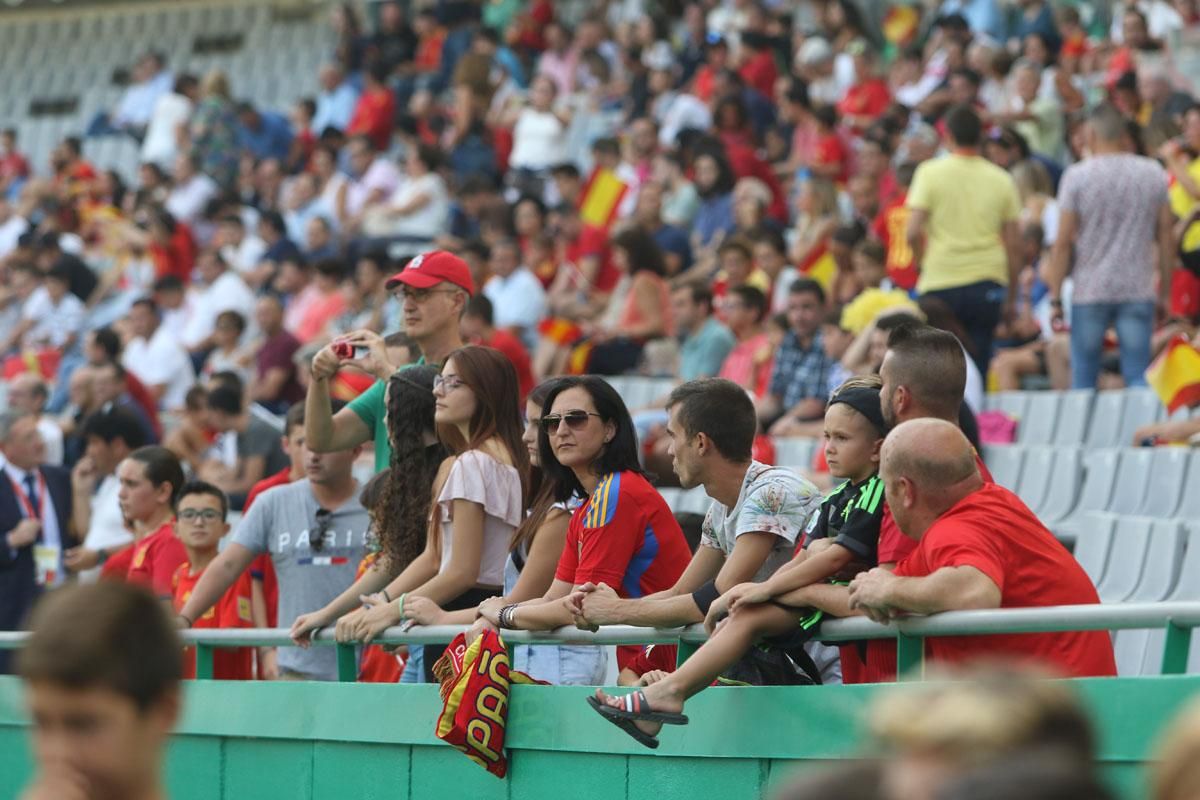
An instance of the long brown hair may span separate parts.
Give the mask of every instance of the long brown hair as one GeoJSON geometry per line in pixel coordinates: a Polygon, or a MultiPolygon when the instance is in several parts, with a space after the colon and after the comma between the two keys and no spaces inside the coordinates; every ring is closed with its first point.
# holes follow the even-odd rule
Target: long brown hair
{"type": "MultiPolygon", "coordinates": [[[[529,496],[532,498],[528,508],[528,513],[522,524],[515,530],[510,543],[510,552],[518,552],[523,545],[527,551],[556,501],[553,483],[539,466],[530,466],[529,496]]],[[[559,379],[551,378],[535,387],[528,396],[527,402],[541,409],[551,390],[559,379]]]]}
{"type": "Polygon", "coordinates": [[[493,437],[497,438],[508,452],[512,465],[520,475],[523,501],[528,501],[530,465],[527,451],[522,439],[522,433],[519,383],[514,366],[505,355],[494,348],[470,345],[457,349],[447,356],[445,363],[453,361],[456,374],[475,395],[476,407],[469,424],[469,441],[465,441],[456,426],[437,424],[438,437],[454,455],[477,449],[493,437]]]}
{"type": "Polygon", "coordinates": [[[386,480],[375,503],[364,502],[372,516],[383,558],[391,575],[397,575],[420,554],[425,545],[434,477],[445,453],[441,445],[429,447],[424,436],[434,430],[434,401],[432,386],[437,369],[429,366],[408,367],[390,377],[386,393],[386,418],[392,453],[386,480]]]}

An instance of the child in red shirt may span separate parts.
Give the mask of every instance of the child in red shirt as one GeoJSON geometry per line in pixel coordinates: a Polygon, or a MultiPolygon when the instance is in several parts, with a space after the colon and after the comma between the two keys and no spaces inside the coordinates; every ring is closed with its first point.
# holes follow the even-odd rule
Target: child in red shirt
{"type": "MultiPolygon", "coordinates": [[[[225,516],[228,508],[226,495],[218,487],[196,480],[183,486],[176,502],[177,517],[174,528],[187,553],[187,561],[179,565],[172,578],[174,608],[178,611],[183,608],[207,567],[217,556],[220,539],[230,530],[225,516]]],[[[234,583],[216,605],[198,619],[190,621],[192,629],[265,627],[266,619],[253,619],[251,575],[247,569],[234,583]]],[[[253,676],[252,649],[248,647],[217,649],[214,655],[213,678],[226,680],[251,680],[253,676]]],[[[196,673],[195,652],[192,647],[185,650],[183,678],[194,678],[196,673]]]]}

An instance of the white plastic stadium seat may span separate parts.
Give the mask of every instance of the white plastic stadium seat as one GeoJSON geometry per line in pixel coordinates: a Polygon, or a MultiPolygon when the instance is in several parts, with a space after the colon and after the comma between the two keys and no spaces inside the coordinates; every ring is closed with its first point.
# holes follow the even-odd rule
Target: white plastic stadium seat
{"type": "Polygon", "coordinates": [[[1187,485],[1185,481],[1191,453],[1187,448],[1177,447],[1158,447],[1153,449],[1152,465],[1150,471],[1152,478],[1149,483],[1139,511],[1141,515],[1159,518],[1168,518],[1174,516],[1182,500],[1187,485]]]}
{"type": "MultiPolygon", "coordinates": [[[[1200,522],[1185,524],[1185,539],[1186,543],[1178,575],[1178,581],[1174,588],[1163,600],[1167,602],[1193,602],[1200,601],[1200,522]]],[[[1143,650],[1143,658],[1139,675],[1161,675],[1161,664],[1165,633],[1160,628],[1148,631],[1143,650]]],[[[1200,635],[1194,631],[1189,656],[1188,673],[1193,674],[1200,672],[1200,635]]]]}
{"type": "Polygon", "coordinates": [[[1028,392],[1028,403],[1018,425],[1018,442],[1024,445],[1035,445],[1046,444],[1052,440],[1060,414],[1062,395],[1052,391],[1028,392]]]}
{"type": "MultiPolygon", "coordinates": [[[[1179,577],[1184,555],[1186,533],[1180,521],[1159,519],[1152,522],[1150,542],[1144,569],[1137,587],[1129,598],[1128,602],[1161,602],[1171,594],[1179,577]]],[[[1145,664],[1146,651],[1152,632],[1148,630],[1118,630],[1113,638],[1119,676],[1132,676],[1141,674],[1145,664]]]]}
{"type": "Polygon", "coordinates": [[[1156,393],[1151,389],[1143,387],[1124,390],[1125,400],[1121,421],[1119,445],[1126,446],[1132,444],[1133,435],[1138,428],[1157,421],[1165,413],[1165,409],[1156,393]]]}
{"type": "MultiPolygon", "coordinates": [[[[1096,587],[1102,603],[1117,603],[1127,601],[1137,588],[1148,556],[1153,521],[1146,518],[1134,517],[1118,517],[1105,574],[1096,587]]],[[[1081,536],[1086,536],[1088,532],[1081,532],[1081,536]]]]}
{"type": "Polygon", "coordinates": [[[1075,528],[1074,521],[1078,516],[1087,512],[1108,510],[1111,501],[1115,483],[1120,451],[1113,448],[1086,452],[1082,459],[1084,475],[1078,501],[1068,517],[1053,528],[1060,538],[1069,538],[1075,528]]]}
{"type": "Polygon", "coordinates": [[[1081,517],[1078,522],[1081,532],[1076,541],[1073,553],[1074,557],[1091,579],[1094,585],[1098,585],[1104,577],[1107,568],[1117,517],[1101,512],[1093,512],[1081,517]]]}
{"type": "Polygon", "coordinates": [[[1200,522],[1200,449],[1192,449],[1189,454],[1189,465],[1184,484],[1184,491],[1182,500],[1174,514],[1188,524],[1200,522]]]}
{"type": "Polygon", "coordinates": [[[1151,465],[1155,454],[1152,448],[1125,448],[1120,451],[1120,461],[1116,477],[1113,496],[1107,510],[1113,513],[1124,515],[1136,514],[1142,505],[1151,476],[1151,465]]]}
{"type": "Polygon", "coordinates": [[[1125,395],[1118,391],[1106,391],[1097,393],[1093,407],[1085,445],[1090,449],[1119,446],[1128,444],[1120,439],[1122,413],[1124,408],[1125,395]]]}
{"type": "Polygon", "coordinates": [[[1042,446],[1025,448],[1020,478],[1016,492],[1025,504],[1035,513],[1043,506],[1050,491],[1056,455],[1055,448],[1042,446]]]}
{"type": "Polygon", "coordinates": [[[1021,472],[1024,449],[1016,445],[991,445],[984,447],[983,457],[988,469],[992,474],[995,483],[1015,491],[1019,484],[1021,472]]]}

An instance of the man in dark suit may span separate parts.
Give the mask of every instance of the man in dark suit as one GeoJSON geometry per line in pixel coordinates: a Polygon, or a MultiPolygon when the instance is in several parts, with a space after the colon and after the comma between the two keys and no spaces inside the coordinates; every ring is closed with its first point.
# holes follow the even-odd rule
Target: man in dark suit
{"type": "MultiPolygon", "coordinates": [[[[0,526],[0,630],[19,630],[37,598],[45,588],[60,584],[63,578],[62,552],[75,541],[71,525],[71,488],[69,471],[44,464],[46,447],[37,430],[37,418],[30,413],[9,409],[0,413],[0,526]]],[[[0,674],[9,673],[10,651],[0,651],[0,674]]]]}

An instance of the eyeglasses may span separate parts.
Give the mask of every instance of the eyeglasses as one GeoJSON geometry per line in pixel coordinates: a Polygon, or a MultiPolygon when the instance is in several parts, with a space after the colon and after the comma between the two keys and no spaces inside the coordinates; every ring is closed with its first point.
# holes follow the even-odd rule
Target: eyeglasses
{"type": "Polygon", "coordinates": [[[574,410],[563,414],[557,414],[547,415],[541,418],[540,423],[542,430],[548,434],[556,432],[559,428],[561,422],[565,421],[570,430],[579,430],[585,427],[589,417],[601,418],[600,414],[578,410],[574,410]]]}
{"type": "Polygon", "coordinates": [[[315,514],[315,518],[317,525],[317,530],[310,537],[310,549],[315,552],[321,552],[323,549],[325,536],[332,522],[332,511],[324,508],[319,508],[315,514]]]}
{"type": "Polygon", "coordinates": [[[393,294],[396,300],[403,304],[407,299],[411,299],[417,303],[422,303],[429,299],[433,294],[442,293],[453,294],[461,290],[457,289],[437,289],[399,288],[393,294]]]}
{"type": "Polygon", "coordinates": [[[448,376],[436,375],[433,379],[433,390],[445,393],[451,392],[465,384],[464,380],[457,376],[453,375],[448,376]]]}
{"type": "Polygon", "coordinates": [[[205,523],[215,522],[221,519],[223,515],[219,511],[212,509],[187,509],[179,512],[178,517],[181,521],[192,522],[201,521],[205,523]]]}

